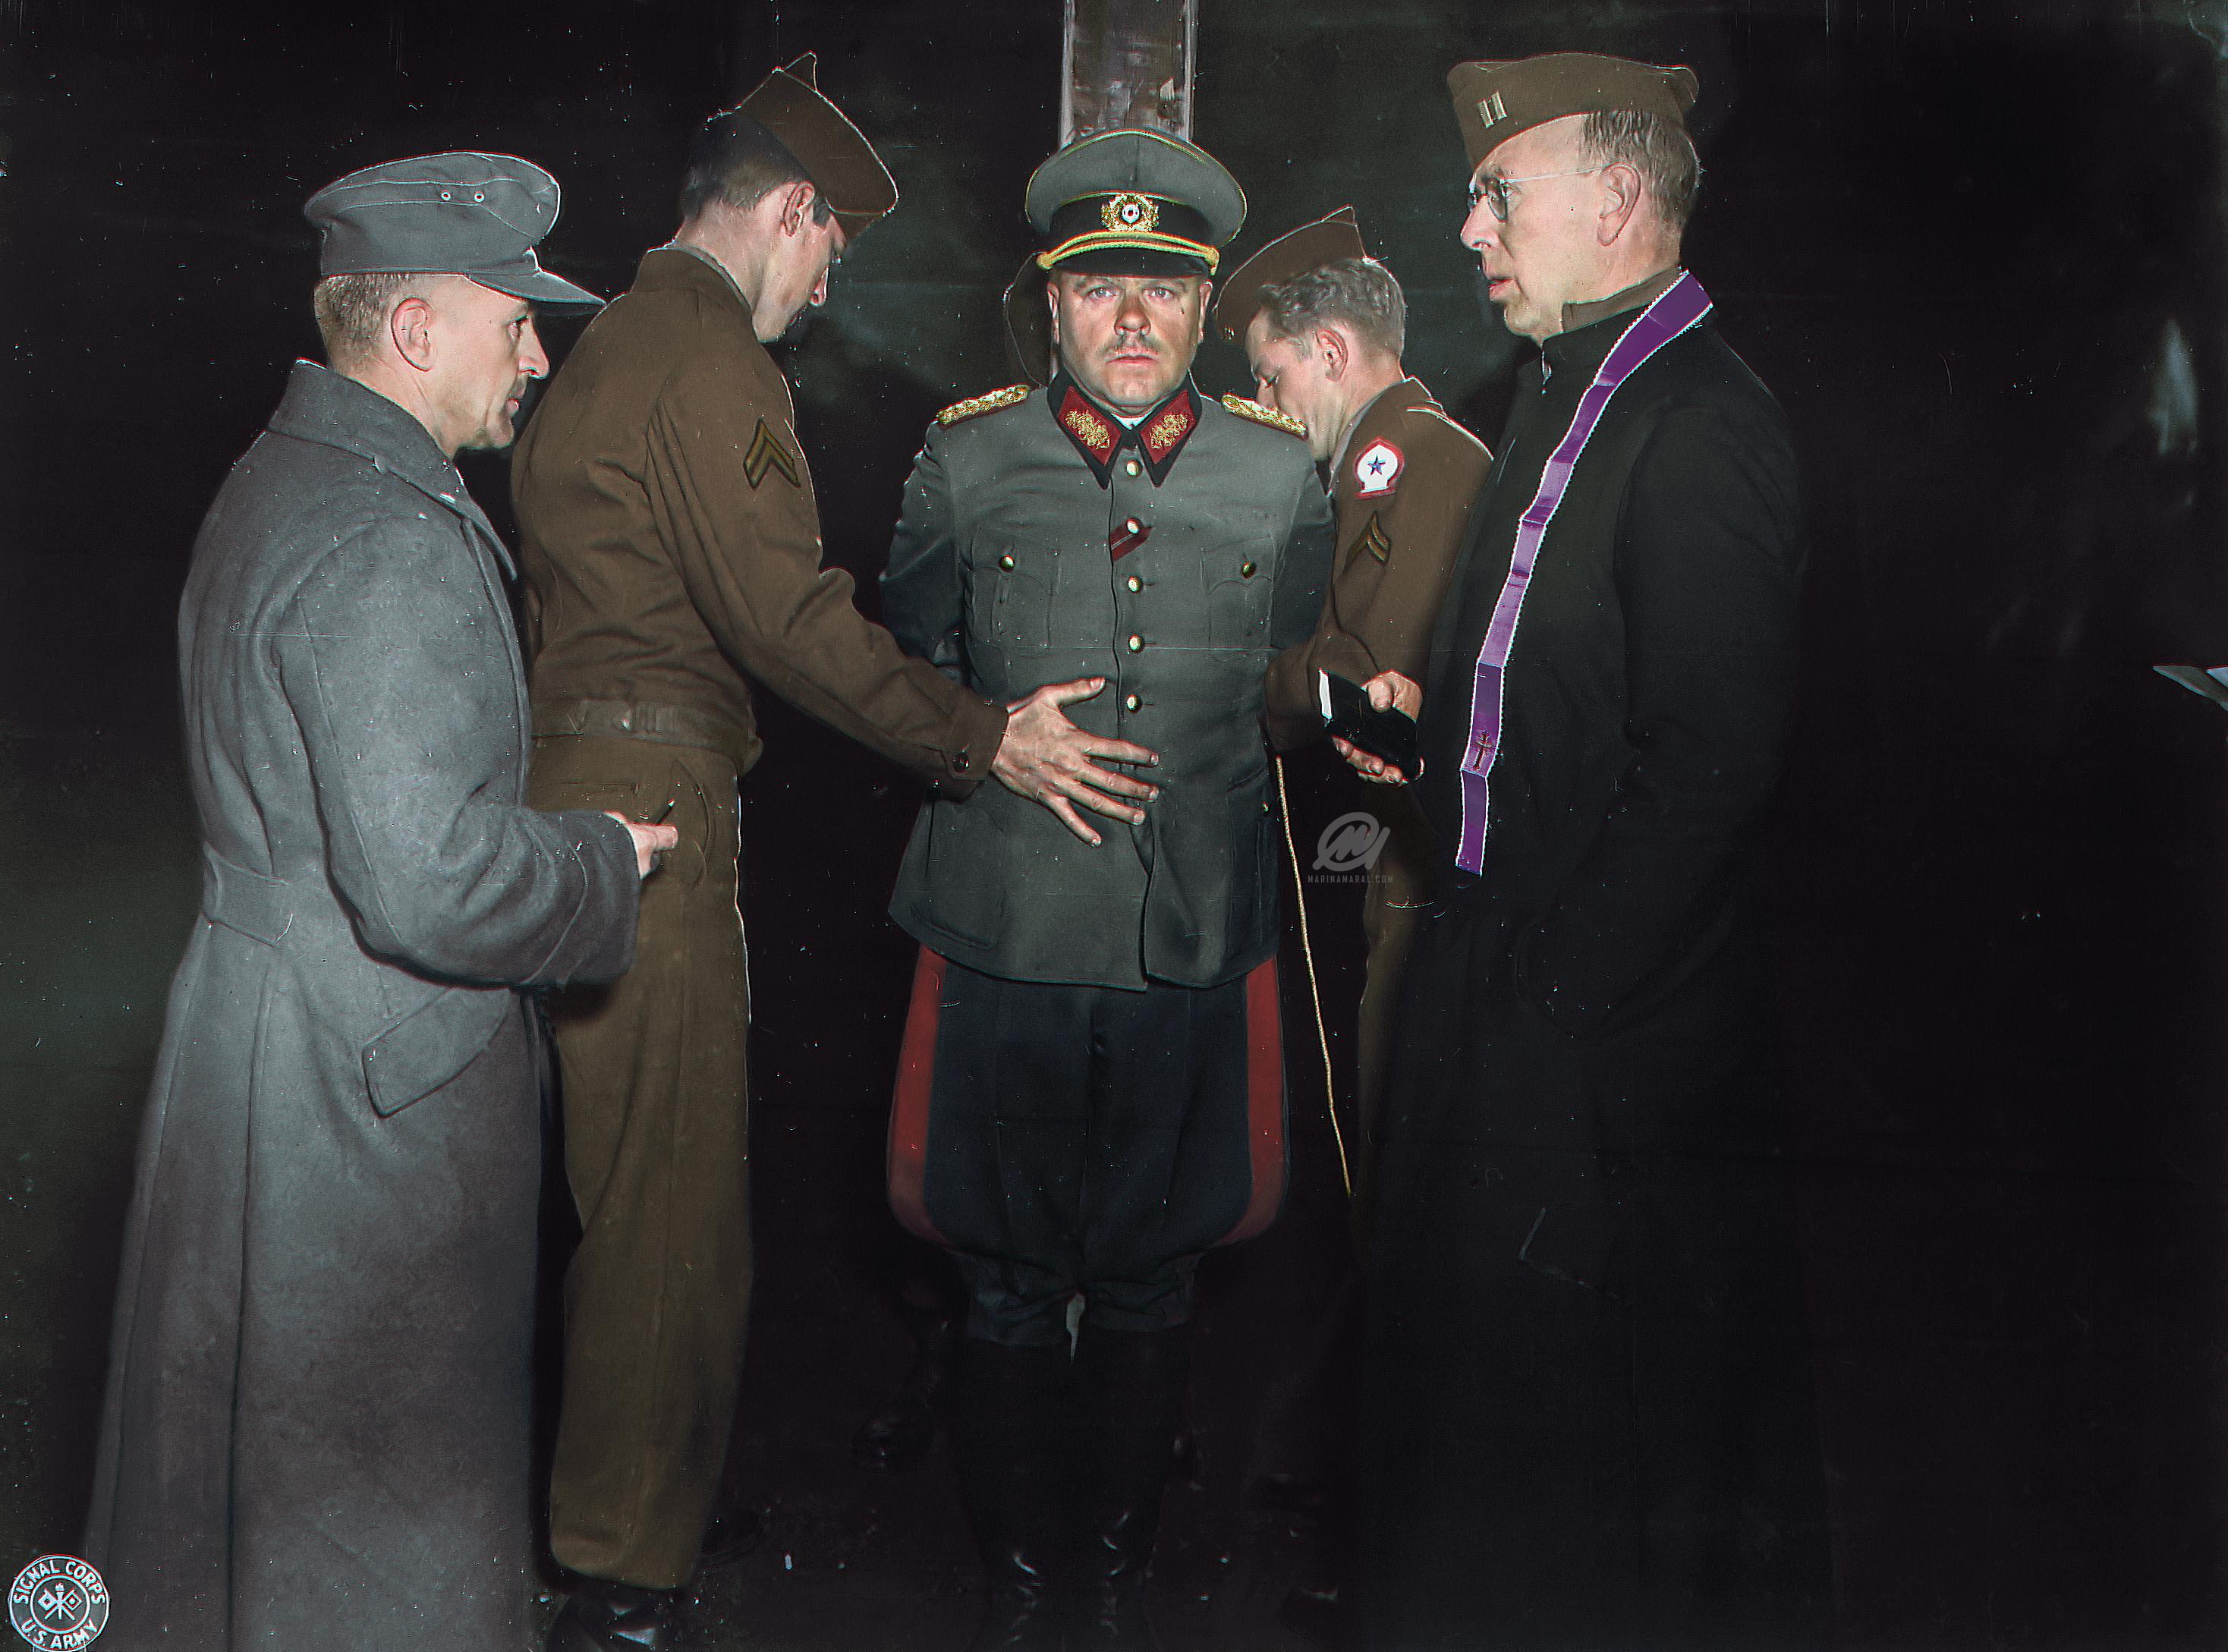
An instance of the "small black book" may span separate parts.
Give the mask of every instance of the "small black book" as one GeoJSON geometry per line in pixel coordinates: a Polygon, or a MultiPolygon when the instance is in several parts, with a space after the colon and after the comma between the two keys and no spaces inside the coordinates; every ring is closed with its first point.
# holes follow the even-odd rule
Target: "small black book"
{"type": "Polygon", "coordinates": [[[1418,726],[1415,720],[1399,710],[1378,710],[1370,705],[1365,688],[1348,679],[1318,670],[1318,707],[1328,733],[1396,767],[1409,779],[1416,778],[1421,769],[1418,726]]]}

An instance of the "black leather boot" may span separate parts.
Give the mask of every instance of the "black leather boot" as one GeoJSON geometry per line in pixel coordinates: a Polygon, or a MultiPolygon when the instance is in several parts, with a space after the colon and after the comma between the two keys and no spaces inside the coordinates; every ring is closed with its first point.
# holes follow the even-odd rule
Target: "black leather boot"
{"type": "Polygon", "coordinates": [[[1173,1464],[1172,1446],[1189,1376],[1190,1325],[1153,1333],[1111,1332],[1085,1324],[1075,1356],[1078,1406],[1084,1440],[1093,1443],[1090,1476],[1082,1489],[1087,1522],[1080,1560],[1081,1605],[1068,1642],[1070,1652],[1158,1652],[1147,1613],[1146,1594],[1163,1491],[1173,1464]]]}
{"type": "Polygon", "coordinates": [[[585,1577],[560,1610],[546,1642],[547,1652],[669,1652],[680,1644],[681,1624],[678,1607],[683,1591],[650,1589],[585,1577]]]}
{"type": "Polygon", "coordinates": [[[953,1386],[951,1445],[966,1512],[984,1564],[988,1586],[986,1611],[969,1652],[1059,1652],[1066,1634],[1073,1561],[1073,1495],[1066,1458],[1072,1443],[1069,1348],[1064,1343],[1044,1348],[1010,1348],[971,1337],[962,1340],[953,1386]]]}
{"type": "Polygon", "coordinates": [[[755,1552],[764,1542],[765,1532],[763,1512],[752,1504],[724,1500],[716,1502],[707,1520],[700,1544],[698,1566],[701,1572],[727,1566],[755,1552]]]}
{"type": "Polygon", "coordinates": [[[916,1341],[917,1358],[904,1382],[883,1408],[859,1428],[852,1443],[853,1457],[865,1466],[900,1473],[913,1468],[932,1447],[951,1384],[952,1366],[962,1335],[959,1318],[947,1311],[907,1307],[905,1311],[916,1341]]]}

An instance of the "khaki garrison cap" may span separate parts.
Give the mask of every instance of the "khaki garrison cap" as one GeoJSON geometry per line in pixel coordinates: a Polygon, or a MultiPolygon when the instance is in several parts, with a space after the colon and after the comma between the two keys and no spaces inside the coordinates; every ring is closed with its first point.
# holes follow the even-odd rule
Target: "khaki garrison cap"
{"type": "Polygon", "coordinates": [[[1496,145],[1527,129],[1562,117],[1607,111],[1646,112],[1681,126],[1700,88],[1698,78],[1691,68],[1656,67],[1622,58],[1580,53],[1557,53],[1519,60],[1467,61],[1457,64],[1447,77],[1454,108],[1473,170],[1496,145]]]}
{"type": "Polygon", "coordinates": [[[560,210],[560,186],[547,170],[516,157],[475,152],[451,152],[383,163],[348,175],[318,190],[304,206],[304,216],[321,231],[320,275],[386,272],[458,273],[507,295],[546,304],[595,306],[603,300],[541,268],[534,249],[554,225],[560,210]]]}
{"type": "Polygon", "coordinates": [[[1367,258],[1353,206],[1349,205],[1290,232],[1260,248],[1229,274],[1216,294],[1215,320],[1224,336],[1242,345],[1250,323],[1260,307],[1264,291],[1330,263],[1367,258]]]}
{"type": "Polygon", "coordinates": [[[869,141],[832,101],[816,88],[816,55],[807,52],[785,67],[774,69],[736,108],[760,124],[788,148],[842,224],[848,238],[855,239],[895,205],[899,195],[893,178],[869,141]]]}

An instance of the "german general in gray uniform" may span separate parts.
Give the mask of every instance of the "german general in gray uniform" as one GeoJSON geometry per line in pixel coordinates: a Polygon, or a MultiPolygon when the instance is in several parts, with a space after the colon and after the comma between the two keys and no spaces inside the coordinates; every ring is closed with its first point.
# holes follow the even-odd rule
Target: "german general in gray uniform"
{"type": "Polygon", "coordinates": [[[909,845],[891,912],[923,945],[890,1137],[892,1202],[909,1227],[957,1252],[971,1295],[954,1436],[964,1495],[993,1585],[979,1646],[1149,1646],[1143,1591],[1188,1353],[1194,1273],[1200,1252],[1265,1227],[1282,1198],[1285,1154],[1276,978],[1278,815],[1261,726],[1264,668],[1316,624],[1332,552],[1332,516],[1298,424],[1244,400],[1209,400],[1189,381],[1216,259],[1244,217],[1244,195],[1219,163],[1163,133],[1115,130],[1078,140],[1040,167],[1027,193],[1059,369],[1043,388],[1018,386],[947,408],[917,458],[883,582],[885,618],[900,642],[1000,702],[1080,678],[1067,709],[1108,743],[1092,778],[1112,829],[998,786],[926,801],[909,845]],[[1064,1319],[1077,1292],[1085,1305],[1072,1360],[1064,1319]]]}

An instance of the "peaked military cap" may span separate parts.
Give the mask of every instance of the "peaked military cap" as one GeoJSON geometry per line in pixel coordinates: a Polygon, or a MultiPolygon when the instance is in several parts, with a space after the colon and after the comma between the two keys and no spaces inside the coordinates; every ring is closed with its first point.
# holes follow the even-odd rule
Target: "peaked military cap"
{"type": "Polygon", "coordinates": [[[1036,260],[1041,269],[1072,268],[1112,275],[1212,275],[1220,260],[1220,248],[1239,232],[1247,208],[1244,193],[1227,170],[1196,145],[1169,133],[1143,128],[1122,128],[1091,134],[1066,145],[1039,166],[1028,182],[1025,198],[1026,215],[1046,242],[1036,260]]]}
{"type": "Polygon", "coordinates": [[[600,305],[601,298],[541,268],[535,250],[560,215],[560,191],[552,174],[516,156],[454,151],[384,163],[343,176],[317,191],[304,206],[304,216],[321,231],[320,275],[397,272],[460,274],[502,293],[547,304],[600,305]]]}
{"type": "Polygon", "coordinates": [[[775,68],[736,108],[757,121],[787,147],[843,227],[847,236],[854,239],[895,205],[899,195],[893,178],[868,139],[816,86],[816,55],[807,52],[785,67],[775,68]]]}
{"type": "Polygon", "coordinates": [[[1623,58],[1585,53],[1558,53],[1512,61],[1482,61],[1457,63],[1447,78],[1455,112],[1473,170],[1498,144],[1529,128],[1566,116],[1606,111],[1647,112],[1681,126],[1699,91],[1698,76],[1687,67],[1657,67],[1623,58]]]}
{"type": "Polygon", "coordinates": [[[1367,258],[1353,206],[1345,206],[1321,219],[1298,227],[1258,249],[1220,283],[1215,300],[1215,320],[1225,337],[1243,345],[1248,327],[1260,307],[1264,291],[1330,263],[1367,258]]]}

